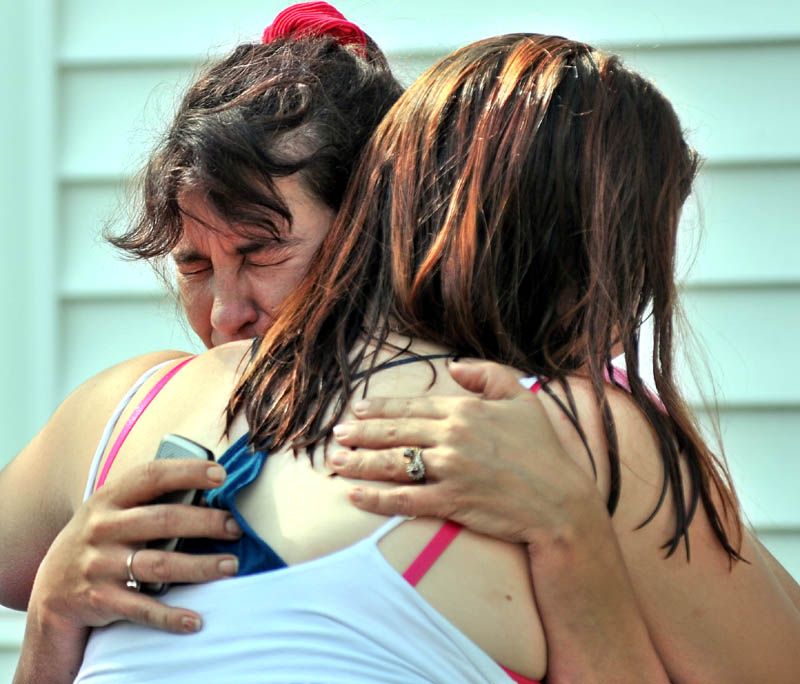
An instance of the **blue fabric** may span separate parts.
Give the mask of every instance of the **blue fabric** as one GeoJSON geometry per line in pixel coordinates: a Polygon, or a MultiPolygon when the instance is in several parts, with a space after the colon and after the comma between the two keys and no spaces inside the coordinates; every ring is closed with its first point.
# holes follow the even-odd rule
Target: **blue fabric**
{"type": "Polygon", "coordinates": [[[206,503],[211,507],[230,511],[241,527],[244,533],[240,539],[235,541],[226,541],[211,539],[184,540],[182,551],[192,553],[227,553],[236,555],[239,560],[238,576],[248,575],[288,566],[263,539],[261,539],[236,508],[235,498],[239,491],[254,481],[261,471],[268,455],[267,451],[253,451],[247,444],[249,434],[245,434],[225,451],[217,461],[226,468],[227,478],[223,485],[206,492],[206,503]]]}
{"type": "MultiPolygon", "coordinates": [[[[242,576],[287,567],[286,562],[261,538],[242,516],[236,507],[235,499],[239,491],[254,481],[260,473],[268,455],[268,451],[253,451],[247,444],[249,432],[240,438],[221,455],[218,461],[227,471],[227,480],[218,488],[207,491],[205,497],[208,506],[231,512],[243,530],[243,535],[238,541],[226,541],[211,539],[183,539],[180,550],[184,552],[200,554],[226,553],[236,555],[240,561],[237,575],[242,576]]],[[[376,371],[407,364],[441,358],[453,357],[453,354],[432,354],[392,360],[376,367],[373,371],[376,371]]],[[[356,378],[364,374],[359,372],[356,378]]]]}

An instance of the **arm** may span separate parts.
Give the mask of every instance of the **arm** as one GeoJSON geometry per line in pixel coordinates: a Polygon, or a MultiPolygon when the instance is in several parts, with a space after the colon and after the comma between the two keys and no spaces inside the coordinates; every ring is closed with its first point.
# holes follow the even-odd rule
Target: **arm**
{"type": "Polygon", "coordinates": [[[37,569],[51,543],[80,505],[92,455],[98,443],[106,421],[125,392],[145,370],[163,361],[179,357],[175,351],[146,355],[111,368],[88,380],[71,393],[58,408],[45,426],[32,440],[0,473],[0,545],[5,551],[0,557],[0,603],[19,610],[26,608],[37,569]]]}
{"type": "Polygon", "coordinates": [[[547,543],[528,544],[529,556],[537,606],[544,626],[548,649],[548,683],[573,682],[668,682],[669,678],[651,639],[632,586],[630,577],[604,506],[595,503],[582,519],[582,523],[564,533],[547,537],[547,543]]]}
{"type": "Polygon", "coordinates": [[[652,509],[660,483],[660,460],[650,426],[623,392],[610,397],[618,428],[622,466],[622,497],[613,521],[634,586],[655,644],[674,681],[745,682],[764,680],[787,683],[796,681],[800,666],[800,613],[790,596],[797,593],[797,586],[777,562],[762,554],[752,533],[745,529],[740,552],[747,562],[730,562],[713,533],[704,510],[699,506],[689,529],[691,561],[681,548],[667,559],[659,549],[672,529],[672,512],[666,503],[650,524],[636,531],[637,526],[652,509]]]}
{"type": "MultiPolygon", "coordinates": [[[[91,453],[116,402],[143,370],[162,359],[150,355],[109,370],[84,384],[64,401],[46,427],[0,474],[0,544],[5,551],[0,556],[0,599],[7,605],[29,611],[16,682],[71,681],[80,662],[89,628],[123,618],[175,632],[195,631],[200,626],[200,615],[184,609],[170,607],[125,588],[127,554],[148,540],[176,536],[206,536],[228,539],[238,536],[225,527],[229,514],[197,507],[183,507],[180,517],[170,513],[174,506],[142,506],[163,492],[179,489],[216,487],[224,478],[224,471],[209,472],[208,464],[188,462],[152,463],[132,470],[129,475],[105,486],[84,503],[80,503],[91,453]]],[[[219,564],[224,560],[236,562],[231,556],[188,556],[147,550],[136,553],[133,571],[140,580],[205,581],[232,574],[231,568],[219,564]]]]}
{"type": "Polygon", "coordinates": [[[351,433],[338,439],[344,445],[369,447],[356,453],[341,450],[342,464],[334,467],[344,475],[368,478],[408,480],[403,469],[402,447],[414,443],[423,447],[428,476],[427,484],[385,489],[359,488],[357,506],[385,514],[400,513],[450,518],[490,536],[524,544],[528,547],[537,604],[548,642],[548,682],[667,682],[667,676],[647,632],[605,505],[590,476],[570,459],[556,436],[538,398],[521,388],[513,375],[493,364],[452,364],[451,373],[463,386],[493,401],[456,398],[424,398],[409,400],[373,400],[355,405],[357,416],[370,419],[348,424],[351,433]],[[486,487],[492,482],[502,482],[502,487],[486,487]]]}

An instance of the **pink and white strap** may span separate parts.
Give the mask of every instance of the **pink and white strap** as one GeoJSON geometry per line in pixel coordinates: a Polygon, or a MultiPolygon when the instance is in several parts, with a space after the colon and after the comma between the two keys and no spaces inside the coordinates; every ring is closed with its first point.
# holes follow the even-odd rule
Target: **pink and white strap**
{"type": "Polygon", "coordinates": [[[126,422],[114,443],[110,451],[107,459],[99,475],[95,489],[99,489],[104,483],[118,452],[131,430],[138,420],[144,411],[172,377],[183,367],[197,356],[190,356],[179,363],[163,376],[145,396],[126,422]]]}

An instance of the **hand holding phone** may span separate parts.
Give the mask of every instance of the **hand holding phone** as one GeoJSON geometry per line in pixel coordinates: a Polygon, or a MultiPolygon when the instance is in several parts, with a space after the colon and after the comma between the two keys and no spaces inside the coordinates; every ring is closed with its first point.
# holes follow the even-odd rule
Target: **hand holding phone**
{"type": "MultiPolygon", "coordinates": [[[[167,434],[162,439],[156,452],[155,459],[181,459],[190,458],[214,461],[213,453],[203,446],[187,438],[174,434],[167,434]]],[[[203,490],[191,489],[165,493],[153,500],[151,504],[173,504],[196,505],[200,503],[203,495],[203,490]]],[[[181,540],[177,538],[152,540],[146,544],[147,548],[169,551],[178,550],[181,540]]],[[[168,583],[158,582],[141,584],[141,590],[153,594],[159,594],[166,590],[168,583]]]]}

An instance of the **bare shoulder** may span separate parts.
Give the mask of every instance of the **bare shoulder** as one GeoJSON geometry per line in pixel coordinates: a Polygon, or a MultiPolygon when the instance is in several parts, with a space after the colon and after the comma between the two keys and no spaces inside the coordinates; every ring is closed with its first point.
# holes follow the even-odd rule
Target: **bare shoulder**
{"type": "MultiPolygon", "coordinates": [[[[186,412],[188,407],[195,413],[200,407],[196,398],[203,396],[202,404],[212,406],[219,411],[226,403],[239,378],[246,370],[252,356],[251,351],[253,347],[252,340],[241,340],[224,344],[207,350],[200,354],[173,379],[161,394],[174,402],[174,407],[162,406],[158,413],[167,421],[174,419],[173,413],[186,412]]],[[[147,418],[155,420],[151,412],[147,418]]],[[[147,390],[146,385],[141,392],[147,390]]]]}
{"type": "MultiPolygon", "coordinates": [[[[567,452],[595,481],[604,498],[608,498],[611,475],[608,456],[608,437],[603,425],[602,413],[589,379],[579,376],[570,376],[564,383],[556,382],[548,383],[548,392],[542,391],[538,394],[555,430],[567,452]]],[[[605,391],[614,426],[620,460],[622,481],[625,486],[625,510],[637,516],[659,495],[663,473],[657,440],[654,431],[647,418],[628,393],[608,384],[605,391]]]]}
{"type": "Polygon", "coordinates": [[[104,398],[116,404],[128,389],[147,371],[160,364],[188,357],[190,353],[174,350],[165,350],[145,354],[123,361],[100,372],[87,380],[75,389],[62,403],[57,411],[74,409],[73,405],[86,400],[93,402],[101,402],[104,398]]]}
{"type": "Polygon", "coordinates": [[[240,340],[229,342],[207,350],[197,357],[197,361],[193,363],[193,368],[204,373],[211,372],[220,372],[232,376],[238,376],[245,370],[252,356],[254,345],[252,340],[240,340]]]}
{"type": "MultiPolygon", "coordinates": [[[[121,399],[143,374],[159,365],[185,358],[190,355],[185,352],[172,350],[149,353],[127,360],[98,373],[78,387],[64,400],[39,436],[49,445],[56,443],[70,446],[70,458],[63,464],[76,467],[78,479],[83,480],[88,466],[106,424],[121,399]]],[[[38,449],[41,458],[52,457],[53,448],[38,449]]]]}
{"type": "MultiPolygon", "coordinates": [[[[654,551],[654,556],[660,559],[664,556],[663,546],[674,532],[675,511],[671,492],[664,489],[665,467],[660,444],[654,429],[644,412],[627,391],[607,384],[605,394],[612,420],[619,461],[619,499],[611,522],[623,538],[630,534],[637,543],[654,551]]],[[[589,379],[575,376],[567,379],[565,386],[553,382],[550,395],[539,393],[566,450],[595,480],[604,498],[609,496],[611,473],[608,444],[609,438],[603,424],[602,414],[589,379]],[[566,417],[572,405],[579,427],[566,417]]],[[[684,455],[680,453],[677,465],[683,476],[685,498],[690,496],[690,480],[684,455]]],[[[700,505],[696,514],[698,526],[705,529],[707,522],[700,505]]],[[[727,556],[717,544],[722,557],[727,556]]]]}
{"type": "Polygon", "coordinates": [[[90,462],[105,425],[120,400],[142,374],[158,364],[187,356],[186,352],[162,351],[147,354],[125,361],[101,372],[84,382],[67,396],[44,427],[4,470],[0,482],[1,492],[12,491],[16,483],[26,482],[26,489],[30,492],[35,487],[47,493],[47,500],[65,516],[71,515],[77,489],[81,488],[90,462]]]}

